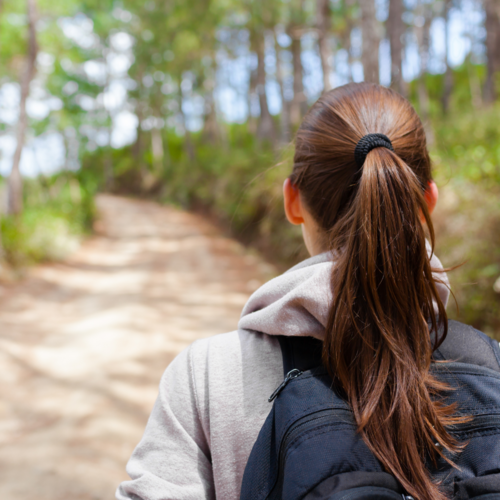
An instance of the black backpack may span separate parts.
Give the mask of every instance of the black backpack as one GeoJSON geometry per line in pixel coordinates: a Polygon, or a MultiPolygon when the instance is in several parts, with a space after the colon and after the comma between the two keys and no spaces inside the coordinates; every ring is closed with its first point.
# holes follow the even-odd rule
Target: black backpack
{"type": "MultiPolygon", "coordinates": [[[[321,364],[321,341],[308,337],[279,337],[284,363],[285,380],[269,399],[275,403],[261,430],[248,461],[244,474],[240,500],[385,500],[411,499],[394,477],[386,472],[359,435],[349,405],[332,386],[332,381],[321,364]]],[[[457,390],[446,392],[446,403],[458,403],[457,411],[474,417],[470,423],[458,425],[448,430],[460,441],[468,441],[467,447],[454,460],[459,469],[452,468],[442,459],[436,468],[428,464],[430,472],[450,498],[457,500],[475,499],[480,500],[500,499],[500,344],[472,327],[450,320],[448,337],[434,354],[434,359],[450,361],[432,364],[432,371],[439,378],[457,390]]]]}

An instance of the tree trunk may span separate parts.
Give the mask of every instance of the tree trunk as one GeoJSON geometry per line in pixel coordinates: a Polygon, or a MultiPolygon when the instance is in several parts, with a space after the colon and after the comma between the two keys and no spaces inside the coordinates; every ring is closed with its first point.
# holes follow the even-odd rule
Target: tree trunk
{"type": "Polygon", "coordinates": [[[351,39],[352,33],[355,23],[351,12],[353,8],[353,5],[356,0],[344,0],[344,11],[343,13],[345,25],[340,35],[340,46],[346,51],[347,55],[347,60],[348,72],[346,76],[349,82],[353,80],[352,65],[353,67],[353,55],[351,39]]]}
{"type": "Polygon", "coordinates": [[[161,129],[155,125],[151,131],[151,144],[152,150],[153,170],[157,175],[161,175],[163,170],[164,152],[163,139],[161,129]]]}
{"type": "Polygon", "coordinates": [[[186,116],[183,109],[182,104],[183,98],[181,93],[179,100],[179,104],[180,115],[182,120],[182,124],[184,129],[184,147],[186,154],[188,158],[191,162],[195,160],[195,152],[193,143],[190,131],[187,127],[187,123],[186,116]]]}
{"type": "Polygon", "coordinates": [[[471,93],[471,103],[474,108],[479,108],[483,107],[483,101],[481,91],[481,86],[480,81],[470,55],[469,56],[466,61],[468,71],[470,91],[471,93]]]}
{"type": "Polygon", "coordinates": [[[12,169],[9,177],[8,186],[8,214],[18,214],[22,212],[23,205],[22,198],[22,178],[20,172],[20,161],[25,139],[27,125],[26,102],[29,94],[30,84],[34,76],[38,48],[36,32],[36,25],[37,17],[35,0],[27,0],[27,6],[28,28],[29,35],[28,42],[28,55],[25,70],[21,80],[21,92],[19,110],[19,117],[16,137],[17,141],[16,148],[13,159],[12,169]]]}
{"type": "Polygon", "coordinates": [[[340,44],[347,53],[347,61],[348,71],[346,76],[349,81],[353,81],[353,59],[352,40],[351,40],[353,29],[359,24],[359,20],[353,17],[352,13],[353,9],[356,5],[357,0],[344,0],[343,7],[343,13],[345,26],[340,35],[340,44]]]}
{"type": "Polygon", "coordinates": [[[317,21],[318,41],[319,53],[321,62],[323,77],[323,93],[326,92],[332,88],[330,80],[332,65],[331,66],[332,53],[329,41],[329,33],[331,25],[331,13],[329,0],[317,0],[317,21]]]}
{"type": "Polygon", "coordinates": [[[266,92],[265,50],[265,38],[263,32],[255,35],[254,41],[258,64],[257,67],[257,85],[256,89],[259,100],[260,111],[260,115],[257,128],[257,138],[261,141],[267,140],[274,144],[276,136],[275,131],[275,124],[269,110],[266,92]]]}
{"type": "Polygon", "coordinates": [[[285,95],[283,77],[283,70],[281,62],[281,49],[277,41],[276,34],[275,36],[275,43],[276,65],[276,78],[279,86],[282,105],[280,125],[280,140],[284,145],[290,141],[290,103],[285,99],[285,95]]]}
{"type": "Polygon", "coordinates": [[[452,6],[453,0],[445,0],[444,11],[444,16],[446,25],[445,32],[445,61],[446,69],[444,77],[444,87],[442,97],[442,105],[444,113],[447,113],[449,108],[449,103],[453,87],[453,73],[449,63],[450,45],[450,13],[452,6]]]}
{"type": "Polygon", "coordinates": [[[142,105],[139,101],[135,111],[138,118],[137,135],[136,140],[132,146],[132,153],[134,157],[136,164],[139,168],[142,166],[142,147],[143,137],[142,124],[143,118],[142,105]]]}
{"type": "Polygon", "coordinates": [[[257,131],[257,122],[255,116],[251,114],[252,104],[254,97],[257,93],[257,70],[251,70],[249,73],[249,82],[248,103],[248,130],[251,135],[255,135],[257,131]]]}
{"type": "Polygon", "coordinates": [[[417,91],[420,115],[424,124],[428,145],[433,145],[435,140],[435,132],[429,119],[430,107],[430,101],[426,79],[430,50],[430,31],[433,18],[432,12],[428,4],[425,4],[420,0],[420,5],[422,8],[421,14],[425,18],[424,25],[417,32],[417,39],[419,47],[420,65],[420,71],[417,83],[417,91]]]}
{"type": "Polygon", "coordinates": [[[108,140],[107,147],[104,152],[104,167],[105,189],[106,192],[112,192],[114,187],[114,175],[113,162],[111,142],[112,129],[113,123],[113,119],[110,111],[105,108],[107,114],[108,130],[108,140]]]}
{"type": "Polygon", "coordinates": [[[405,82],[404,82],[402,73],[403,57],[403,40],[405,29],[402,17],[404,9],[403,0],[390,0],[389,7],[389,13],[387,21],[387,31],[390,44],[391,60],[391,87],[402,95],[406,95],[407,91],[405,82]]]}
{"type": "Polygon", "coordinates": [[[425,123],[429,116],[429,97],[426,82],[426,77],[428,65],[430,46],[430,29],[432,21],[432,13],[429,5],[420,0],[418,4],[416,13],[420,16],[423,16],[425,20],[423,26],[416,28],[416,37],[418,45],[420,62],[419,75],[417,85],[417,91],[419,106],[419,111],[422,119],[425,123]]]}
{"type": "Polygon", "coordinates": [[[303,69],[301,57],[301,34],[299,29],[290,29],[288,33],[292,40],[291,46],[293,69],[293,91],[294,93],[290,108],[290,120],[294,128],[299,126],[303,116],[307,110],[307,103],[303,83],[303,69]]]}
{"type": "Polygon", "coordinates": [[[361,10],[362,47],[362,62],[364,70],[364,79],[366,82],[379,83],[379,50],[380,40],[379,27],[376,15],[375,0],[364,0],[360,2],[361,10]]]}
{"type": "Polygon", "coordinates": [[[142,154],[143,138],[142,123],[144,119],[144,110],[142,86],[143,74],[142,68],[140,68],[137,74],[136,81],[139,82],[138,97],[136,101],[135,112],[138,119],[137,133],[136,140],[132,146],[132,153],[138,169],[142,171],[142,154]]]}
{"type": "Polygon", "coordinates": [[[486,33],[487,70],[487,75],[484,88],[484,97],[486,102],[491,103],[497,98],[496,75],[500,68],[500,8],[497,4],[498,0],[484,0],[484,6],[486,17],[485,23],[486,33]]]}
{"type": "Polygon", "coordinates": [[[205,96],[205,117],[203,129],[203,136],[204,140],[212,144],[216,144],[220,142],[221,134],[220,135],[219,125],[217,121],[217,116],[215,106],[215,102],[213,94],[213,89],[209,89],[205,96]]]}
{"type": "Polygon", "coordinates": [[[212,144],[216,144],[220,142],[221,136],[217,119],[217,115],[214,95],[216,82],[215,73],[215,62],[213,58],[211,64],[206,71],[203,85],[205,89],[204,102],[204,117],[203,136],[204,140],[212,144]]]}
{"type": "MultiPolygon", "coordinates": [[[[114,187],[114,175],[111,140],[113,125],[113,113],[106,105],[106,100],[103,98],[103,110],[106,116],[106,120],[108,128],[108,142],[107,147],[104,153],[105,154],[104,161],[104,168],[105,188],[106,192],[111,192],[114,187]]],[[[109,92],[110,86],[110,80],[111,72],[109,64],[109,56],[110,50],[107,46],[103,51],[103,62],[106,69],[106,81],[103,90],[103,96],[109,92]]]]}

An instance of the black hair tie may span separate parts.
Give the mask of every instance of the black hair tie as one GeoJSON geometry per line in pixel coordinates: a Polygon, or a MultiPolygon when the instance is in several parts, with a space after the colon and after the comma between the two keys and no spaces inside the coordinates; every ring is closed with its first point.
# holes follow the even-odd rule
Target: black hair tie
{"type": "Polygon", "coordinates": [[[380,147],[384,147],[393,151],[394,151],[392,144],[390,140],[386,135],[378,133],[374,133],[363,136],[359,141],[356,146],[354,154],[357,167],[361,169],[369,152],[374,149],[380,147]]]}

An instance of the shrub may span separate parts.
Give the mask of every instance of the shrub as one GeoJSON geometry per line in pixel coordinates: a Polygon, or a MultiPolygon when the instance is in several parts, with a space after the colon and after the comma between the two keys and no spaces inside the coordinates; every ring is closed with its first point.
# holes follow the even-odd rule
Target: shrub
{"type": "Polygon", "coordinates": [[[27,179],[24,186],[24,211],[18,216],[2,216],[0,228],[4,260],[14,268],[21,268],[39,262],[49,260],[59,260],[76,249],[82,236],[90,232],[94,215],[94,186],[81,175],[65,172],[49,178],[27,179]]]}

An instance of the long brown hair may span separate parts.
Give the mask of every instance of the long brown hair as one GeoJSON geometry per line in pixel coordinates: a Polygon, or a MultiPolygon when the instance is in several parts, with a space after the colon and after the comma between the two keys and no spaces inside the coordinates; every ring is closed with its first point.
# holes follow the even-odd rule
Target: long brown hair
{"type": "Polygon", "coordinates": [[[461,447],[445,428],[461,419],[453,416],[454,408],[441,404],[433,396],[446,388],[429,373],[432,353],[447,334],[447,316],[433,277],[421,215],[426,219],[432,253],[434,248],[434,232],[424,195],[431,177],[431,165],[422,124],[411,104],[397,93],[378,85],[362,83],[345,85],[326,93],[310,109],[297,133],[292,182],[300,191],[301,198],[328,237],[336,262],[331,279],[334,300],[330,310],[323,350],[323,360],[332,377],[340,383],[350,402],[361,435],[385,468],[399,480],[409,494],[420,500],[441,500],[446,498],[431,478],[424,464],[428,458],[435,461],[447,451],[455,454],[461,447]],[[369,152],[361,169],[356,165],[354,153],[358,140],[370,133],[383,133],[391,140],[394,151],[380,147],[369,152]],[[438,340],[432,344],[428,321],[438,340]]]}

